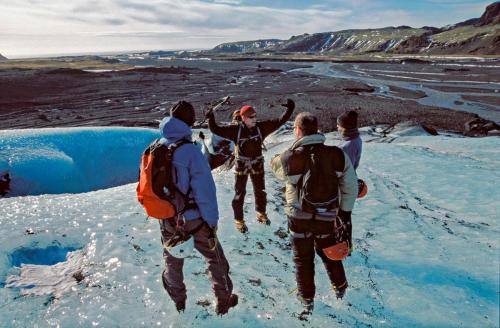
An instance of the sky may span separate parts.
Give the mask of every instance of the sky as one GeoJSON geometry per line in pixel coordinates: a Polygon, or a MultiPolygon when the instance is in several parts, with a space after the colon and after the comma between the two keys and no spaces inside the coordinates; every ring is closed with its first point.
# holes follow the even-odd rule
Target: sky
{"type": "Polygon", "coordinates": [[[272,38],[287,39],[294,35],[358,28],[375,28],[389,26],[409,25],[413,27],[430,26],[439,27],[481,16],[486,6],[494,1],[470,0],[421,0],[409,1],[387,0],[316,0],[308,1],[288,0],[265,1],[235,0],[152,0],[148,1],[130,0],[12,0],[0,2],[0,54],[10,58],[63,54],[100,53],[122,51],[155,50],[208,49],[225,42],[272,38]]]}

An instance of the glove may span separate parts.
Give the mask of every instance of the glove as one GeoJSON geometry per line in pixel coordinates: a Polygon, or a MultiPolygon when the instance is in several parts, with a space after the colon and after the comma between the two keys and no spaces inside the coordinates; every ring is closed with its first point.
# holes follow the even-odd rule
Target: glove
{"type": "Polygon", "coordinates": [[[287,99],[287,102],[281,105],[287,108],[289,110],[293,110],[295,108],[295,104],[293,100],[291,99],[287,99]]]}
{"type": "Polygon", "coordinates": [[[216,248],[218,242],[216,234],[217,230],[217,226],[211,227],[212,226],[207,227],[209,228],[208,245],[210,250],[214,251],[216,248]]]}
{"type": "Polygon", "coordinates": [[[337,216],[344,222],[342,223],[347,223],[347,221],[351,222],[351,211],[345,211],[341,209],[339,209],[338,213],[337,211],[337,216]]]}
{"type": "Polygon", "coordinates": [[[349,244],[349,255],[351,254],[352,250],[352,230],[351,211],[344,211],[340,208],[337,214],[337,215],[341,220],[344,225],[345,229],[344,230],[344,237],[343,239],[347,240],[349,244]]]}

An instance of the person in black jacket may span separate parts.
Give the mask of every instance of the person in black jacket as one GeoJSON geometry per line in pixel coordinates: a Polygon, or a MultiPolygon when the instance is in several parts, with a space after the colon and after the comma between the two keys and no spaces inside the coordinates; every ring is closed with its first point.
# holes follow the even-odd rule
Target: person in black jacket
{"type": "Polygon", "coordinates": [[[285,211],[287,216],[296,271],[296,276],[298,291],[298,296],[304,307],[304,315],[312,313],[316,288],[314,280],[315,268],[315,253],[321,258],[337,298],[341,299],[345,294],[348,284],[342,261],[332,259],[325,253],[324,249],[337,243],[335,232],[337,216],[345,225],[345,229],[349,235],[345,237],[351,240],[351,214],[357,195],[357,178],[351,161],[346,153],[337,147],[324,145],[326,137],[318,132],[318,120],[312,113],[302,112],[296,116],[294,127],[294,133],[296,140],[288,150],[271,158],[271,168],[276,177],[286,182],[285,196],[286,200],[285,211]],[[316,190],[325,191],[328,184],[335,194],[330,204],[320,211],[318,207],[311,215],[310,209],[304,201],[301,187],[306,175],[314,169],[308,165],[315,165],[325,185],[317,184],[316,190]]]}
{"type": "Polygon", "coordinates": [[[262,121],[257,121],[257,114],[255,110],[252,106],[246,105],[242,106],[239,112],[241,117],[241,122],[238,124],[233,124],[229,126],[221,126],[217,125],[213,112],[207,114],[209,128],[211,132],[217,135],[230,140],[234,142],[235,146],[235,194],[232,203],[236,228],[242,233],[246,233],[248,230],[244,220],[243,206],[246,193],[246,186],[248,179],[248,175],[251,178],[254,190],[256,205],[257,219],[259,223],[269,225],[270,221],[266,213],[266,206],[267,202],[266,198],[264,172],[264,158],[262,154],[263,141],[269,135],[290,119],[295,107],[293,100],[289,99],[283,106],[287,108],[286,112],[282,114],[280,118],[262,121]]]}

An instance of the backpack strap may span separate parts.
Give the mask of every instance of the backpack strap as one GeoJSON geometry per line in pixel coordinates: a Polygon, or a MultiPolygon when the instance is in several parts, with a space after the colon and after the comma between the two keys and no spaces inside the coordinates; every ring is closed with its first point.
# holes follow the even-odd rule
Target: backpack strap
{"type": "Polygon", "coordinates": [[[235,145],[234,152],[235,157],[238,158],[239,156],[239,144],[241,135],[242,125],[244,123],[239,123],[238,126],[238,131],[235,145]]]}
{"type": "MultiPolygon", "coordinates": [[[[237,158],[239,158],[239,149],[241,137],[242,125],[245,123],[240,123],[239,126],[236,140],[234,153],[237,158]]],[[[260,128],[257,125],[256,127],[258,134],[259,139],[260,137],[261,142],[261,146],[263,150],[267,151],[267,149],[264,144],[264,139],[261,132],[260,128]]],[[[249,138],[245,138],[248,139],[252,139],[253,137],[249,138]]]]}
{"type": "Polygon", "coordinates": [[[154,152],[154,150],[162,146],[163,144],[162,145],[161,139],[155,139],[149,146],[145,151],[144,153],[146,154],[150,154],[154,152]]]}
{"type": "Polygon", "coordinates": [[[264,139],[261,132],[260,128],[257,126],[256,126],[258,133],[262,143],[261,144],[263,150],[267,151],[267,149],[265,145],[264,144],[264,139]]]}
{"type": "MultiPolygon", "coordinates": [[[[313,145],[307,145],[303,147],[304,151],[306,155],[306,160],[303,173],[299,179],[298,183],[299,189],[302,189],[303,180],[304,176],[310,169],[312,165],[312,158],[311,158],[314,153],[315,148],[316,144],[311,144],[313,145]]],[[[311,219],[312,221],[316,220],[317,211],[315,208],[315,210],[312,214],[311,219]]]]}
{"type": "Polygon", "coordinates": [[[293,238],[308,238],[313,237],[317,239],[324,239],[332,236],[332,233],[328,234],[315,234],[311,232],[307,232],[299,233],[291,231],[291,234],[293,238]]]}
{"type": "MultiPolygon", "coordinates": [[[[183,208],[178,211],[178,214],[183,214],[186,210],[198,208],[195,202],[194,203],[194,198],[190,198],[189,195],[192,190],[191,185],[185,194],[177,187],[177,186],[171,178],[170,185],[166,187],[175,191],[182,197],[184,204],[183,208]]],[[[173,162],[173,158],[174,152],[184,144],[195,144],[191,141],[183,138],[167,146],[168,150],[167,155],[171,157],[169,160],[173,162]]]]}

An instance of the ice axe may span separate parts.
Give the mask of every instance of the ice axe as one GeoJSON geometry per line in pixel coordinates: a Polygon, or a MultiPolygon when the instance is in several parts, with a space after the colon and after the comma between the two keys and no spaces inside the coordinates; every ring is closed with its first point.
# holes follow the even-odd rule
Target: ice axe
{"type": "Polygon", "coordinates": [[[212,109],[212,111],[216,111],[217,110],[221,107],[226,104],[229,104],[230,96],[225,96],[227,97],[223,97],[212,109]]]}
{"type": "Polygon", "coordinates": [[[223,105],[231,103],[229,102],[230,96],[226,96],[219,101],[212,107],[205,112],[205,117],[204,119],[200,124],[206,123],[205,122],[207,118],[211,113],[220,109],[223,105]]]}

